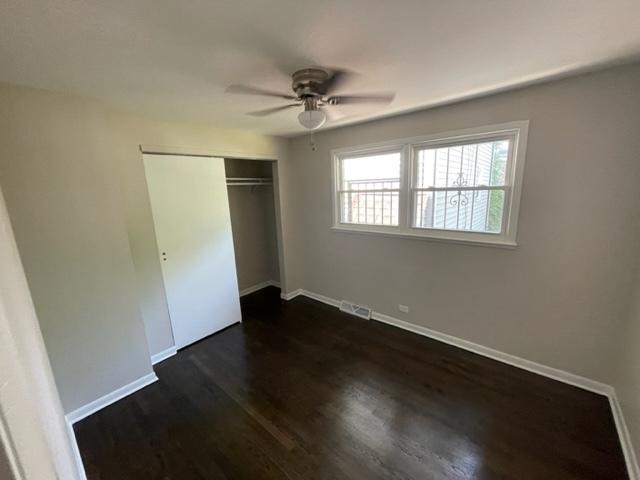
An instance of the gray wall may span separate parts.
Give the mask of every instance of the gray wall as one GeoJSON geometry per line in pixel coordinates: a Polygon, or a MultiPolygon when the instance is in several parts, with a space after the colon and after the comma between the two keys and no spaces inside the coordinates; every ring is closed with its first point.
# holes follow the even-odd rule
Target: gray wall
{"type": "MultiPolygon", "coordinates": [[[[232,225],[238,282],[240,290],[271,280],[279,282],[278,248],[277,244],[276,223],[273,186],[230,186],[228,190],[229,206],[232,225]]],[[[255,160],[225,159],[226,177],[272,177],[272,162],[255,160]]]]}
{"type": "Polygon", "coordinates": [[[305,210],[299,212],[297,232],[301,239],[304,289],[338,299],[347,299],[373,307],[376,311],[549,366],[610,383],[620,327],[627,314],[638,246],[640,201],[640,134],[640,66],[636,65],[550,83],[434,109],[317,133],[317,151],[310,151],[307,136],[294,138],[290,151],[300,189],[295,199],[305,210]],[[504,122],[515,120],[531,120],[518,235],[519,247],[513,250],[331,231],[331,149],[504,122]],[[398,303],[411,307],[409,315],[398,311],[398,303]]]}
{"type": "MultiPolygon", "coordinates": [[[[95,102],[72,96],[0,84],[0,180],[50,360],[65,412],[69,412],[151,372],[150,354],[159,352],[173,345],[139,144],[198,148],[209,153],[262,154],[281,159],[280,180],[286,190],[289,179],[286,164],[286,142],[280,139],[244,132],[160,121],[112,111],[95,102]]],[[[278,212],[278,220],[286,224],[291,211],[285,208],[278,212]]],[[[283,229],[283,245],[294,243],[290,231],[283,229]]],[[[277,202],[288,202],[287,193],[282,193],[277,202]]]]}

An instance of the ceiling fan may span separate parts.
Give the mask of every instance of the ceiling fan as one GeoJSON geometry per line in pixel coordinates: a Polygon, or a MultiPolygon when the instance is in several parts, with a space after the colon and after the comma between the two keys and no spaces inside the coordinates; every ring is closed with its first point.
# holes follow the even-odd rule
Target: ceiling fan
{"type": "Polygon", "coordinates": [[[264,116],[276,113],[294,107],[304,106],[304,110],[298,116],[299,123],[306,128],[312,130],[321,127],[327,119],[336,120],[345,116],[332,107],[340,105],[371,103],[387,104],[391,102],[396,94],[392,93],[385,93],[358,95],[334,95],[334,92],[352,75],[344,70],[327,70],[320,68],[307,68],[299,70],[292,74],[292,89],[295,95],[280,93],[245,85],[231,85],[225,90],[229,93],[269,96],[295,102],[281,106],[248,113],[249,115],[264,116]]]}

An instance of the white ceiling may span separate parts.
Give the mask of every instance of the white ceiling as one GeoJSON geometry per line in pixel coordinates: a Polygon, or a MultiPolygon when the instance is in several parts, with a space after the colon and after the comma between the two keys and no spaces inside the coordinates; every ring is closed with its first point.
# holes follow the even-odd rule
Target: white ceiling
{"type": "Polygon", "coordinates": [[[395,102],[385,107],[342,107],[343,112],[351,115],[347,122],[408,110],[635,58],[640,54],[640,0],[207,0],[2,0],[0,7],[0,81],[74,93],[98,98],[117,108],[170,119],[187,120],[277,134],[301,133],[294,109],[261,119],[243,113],[280,104],[278,99],[225,94],[226,85],[244,83],[290,93],[290,80],[286,75],[297,69],[314,65],[344,67],[360,74],[341,93],[396,90],[395,102]]]}

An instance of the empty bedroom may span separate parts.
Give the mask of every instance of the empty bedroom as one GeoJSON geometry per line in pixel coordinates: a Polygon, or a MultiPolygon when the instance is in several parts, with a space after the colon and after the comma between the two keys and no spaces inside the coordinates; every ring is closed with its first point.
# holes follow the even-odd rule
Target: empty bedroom
{"type": "Polygon", "coordinates": [[[0,480],[373,480],[640,480],[640,3],[636,0],[401,0],[299,1],[1,0],[0,7],[0,480]]]}

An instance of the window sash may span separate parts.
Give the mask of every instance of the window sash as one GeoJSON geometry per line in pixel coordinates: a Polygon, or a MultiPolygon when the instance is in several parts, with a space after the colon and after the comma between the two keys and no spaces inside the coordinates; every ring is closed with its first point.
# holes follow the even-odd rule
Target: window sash
{"type": "Polygon", "coordinates": [[[479,133],[468,138],[454,136],[449,138],[435,139],[424,141],[418,141],[410,142],[411,147],[416,151],[452,147],[459,147],[484,143],[498,142],[504,140],[509,140],[513,138],[517,135],[517,132],[510,132],[497,134],[485,133],[487,134],[479,133]]]}
{"type": "Polygon", "coordinates": [[[432,191],[436,192],[443,191],[481,191],[502,190],[506,190],[511,186],[506,184],[501,185],[497,185],[489,186],[481,185],[477,186],[461,187],[434,187],[416,188],[412,188],[412,191],[416,192],[425,191],[432,191]]]}
{"type": "MultiPolygon", "coordinates": [[[[396,229],[404,225],[403,212],[403,198],[406,193],[405,187],[406,165],[405,150],[403,146],[393,145],[381,148],[367,149],[360,151],[353,151],[337,157],[337,166],[335,178],[335,191],[334,195],[336,223],[343,225],[375,228],[396,229]],[[399,186],[398,188],[358,189],[347,189],[343,188],[344,182],[344,160],[373,156],[385,155],[386,154],[400,154],[400,167],[399,178],[391,181],[397,182],[399,186]],[[346,194],[398,194],[397,205],[396,204],[398,224],[396,225],[356,222],[351,221],[347,218],[343,218],[342,200],[342,196],[346,194]]],[[[377,181],[371,178],[369,183],[382,183],[392,180],[388,178],[377,181]]]]}
{"type": "Polygon", "coordinates": [[[420,151],[459,147],[504,141],[509,141],[509,148],[507,154],[505,173],[504,177],[506,182],[502,185],[508,186],[511,185],[510,179],[513,177],[513,166],[515,159],[515,146],[517,142],[518,132],[512,132],[507,134],[489,134],[482,136],[481,134],[471,139],[460,140],[452,139],[434,140],[427,142],[411,144],[412,154],[410,159],[404,159],[410,163],[411,177],[412,177],[411,188],[444,188],[442,187],[417,187],[419,162],[418,158],[420,151]]]}
{"type": "Polygon", "coordinates": [[[372,189],[350,190],[338,190],[337,192],[338,194],[347,193],[372,193],[397,192],[401,192],[402,189],[398,188],[396,189],[372,189]]]}
{"type": "MultiPolygon", "coordinates": [[[[410,157],[401,160],[409,163],[411,175],[408,204],[408,224],[411,229],[422,231],[431,231],[435,230],[466,235],[470,233],[494,236],[504,236],[507,232],[511,200],[510,195],[512,186],[510,182],[513,178],[515,147],[517,143],[518,132],[511,132],[507,133],[478,135],[468,139],[454,138],[434,140],[410,145],[411,151],[410,157]],[[473,185],[465,186],[461,185],[418,187],[419,171],[419,156],[421,151],[453,148],[508,141],[508,148],[504,176],[504,183],[497,185],[473,185]],[[418,196],[421,192],[433,192],[434,199],[437,192],[491,192],[494,191],[503,191],[502,217],[499,231],[481,230],[472,230],[461,228],[457,225],[451,228],[422,226],[418,224],[416,214],[419,207],[418,196]]],[[[447,163],[447,173],[449,168],[447,163]]]]}

